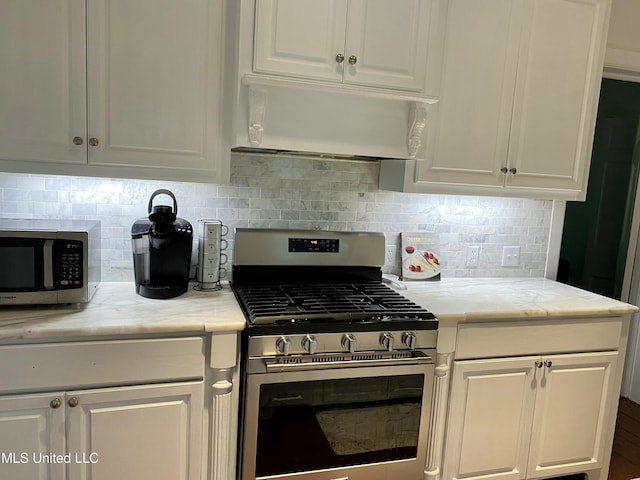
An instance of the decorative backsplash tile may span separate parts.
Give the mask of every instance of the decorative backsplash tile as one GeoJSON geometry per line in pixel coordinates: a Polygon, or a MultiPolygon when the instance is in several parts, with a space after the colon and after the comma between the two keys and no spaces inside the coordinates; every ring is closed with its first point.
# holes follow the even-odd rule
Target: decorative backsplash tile
{"type": "MultiPolygon", "coordinates": [[[[0,215],[4,217],[97,218],[102,221],[103,281],[131,281],[133,277],[130,229],[134,221],[147,215],[148,198],[157,188],[167,188],[177,196],[178,216],[187,219],[197,228],[198,218],[216,218],[229,226],[229,260],[232,257],[234,227],[288,228],[385,232],[387,242],[386,273],[400,273],[400,231],[431,231],[439,236],[443,277],[474,276],[478,277],[543,276],[550,228],[552,201],[487,197],[411,194],[382,191],[377,188],[379,165],[376,161],[340,160],[239,153],[232,154],[231,185],[221,185],[175,182],[0,173],[0,215]],[[521,246],[520,266],[512,268],[501,267],[502,248],[505,244],[521,246]],[[465,252],[468,245],[480,245],[479,266],[472,268],[465,267],[465,252]]],[[[158,197],[155,202],[163,204],[167,197],[158,197]]]]}

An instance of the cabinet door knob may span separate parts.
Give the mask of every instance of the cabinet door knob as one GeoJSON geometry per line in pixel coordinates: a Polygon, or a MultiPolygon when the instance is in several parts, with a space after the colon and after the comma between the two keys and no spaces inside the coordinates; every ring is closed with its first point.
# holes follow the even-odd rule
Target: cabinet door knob
{"type": "Polygon", "coordinates": [[[544,366],[544,362],[540,361],[535,361],[535,366],[538,368],[542,368],[544,366]]]}
{"type": "Polygon", "coordinates": [[[61,399],[57,397],[52,400],[51,399],[50,406],[51,408],[56,409],[60,407],[62,403],[61,399]]]}
{"type": "Polygon", "coordinates": [[[99,145],[99,140],[97,138],[93,137],[89,139],[89,145],[94,147],[99,145]]]}
{"type": "Polygon", "coordinates": [[[512,168],[508,170],[510,171],[509,172],[514,175],[517,173],[517,169],[516,168],[512,168]]]}
{"type": "Polygon", "coordinates": [[[79,403],[79,401],[77,397],[71,397],[68,401],[69,408],[70,407],[76,407],[79,403]]]}
{"type": "Polygon", "coordinates": [[[500,170],[501,173],[505,174],[509,171],[508,170],[506,166],[504,168],[503,166],[500,170]]]}
{"type": "Polygon", "coordinates": [[[77,136],[73,138],[73,144],[79,146],[83,144],[83,138],[79,136],[77,136]]]}
{"type": "Polygon", "coordinates": [[[337,54],[335,58],[337,63],[342,64],[345,58],[343,54],[337,54]]]}
{"type": "Polygon", "coordinates": [[[349,64],[354,65],[357,63],[357,57],[355,55],[351,55],[349,58],[349,64]]]}
{"type": "Polygon", "coordinates": [[[544,362],[545,366],[549,368],[552,367],[552,361],[549,360],[544,362]]]}

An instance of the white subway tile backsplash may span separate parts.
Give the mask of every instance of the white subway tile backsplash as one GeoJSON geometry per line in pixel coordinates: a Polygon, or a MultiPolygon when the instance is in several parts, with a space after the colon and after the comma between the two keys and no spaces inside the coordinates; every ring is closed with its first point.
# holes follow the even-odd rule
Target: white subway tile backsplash
{"type": "MultiPolygon", "coordinates": [[[[234,227],[319,229],[386,232],[387,248],[385,272],[400,273],[400,231],[423,231],[437,234],[444,276],[484,277],[521,276],[543,276],[551,217],[552,201],[490,197],[407,194],[379,190],[377,186],[379,167],[377,162],[233,153],[231,184],[226,185],[0,173],[0,216],[12,217],[99,218],[102,222],[103,281],[132,281],[130,227],[135,220],[146,216],[149,198],[155,189],[164,188],[171,190],[177,197],[179,216],[188,220],[197,228],[198,218],[217,218],[229,226],[229,260],[232,256],[234,227]],[[505,269],[500,267],[502,248],[505,244],[521,246],[520,267],[505,269]],[[478,268],[465,267],[465,247],[471,244],[481,246],[478,268]]],[[[167,203],[168,197],[160,196],[153,203],[167,203]]]]}

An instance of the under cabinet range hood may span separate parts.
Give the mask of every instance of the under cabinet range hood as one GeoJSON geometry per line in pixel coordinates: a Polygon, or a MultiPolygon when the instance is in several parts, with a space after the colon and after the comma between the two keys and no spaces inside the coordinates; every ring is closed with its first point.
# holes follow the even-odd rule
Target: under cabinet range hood
{"type": "Polygon", "coordinates": [[[409,0],[401,2],[294,2],[282,0],[239,0],[229,3],[226,24],[238,26],[227,30],[228,67],[225,72],[225,103],[234,112],[229,135],[232,148],[250,148],[335,156],[399,159],[423,158],[431,107],[438,101],[446,9],[440,0],[409,0]]]}
{"type": "Polygon", "coordinates": [[[263,151],[294,152],[308,156],[329,156],[334,158],[409,159],[423,157],[426,140],[426,130],[429,109],[437,100],[411,94],[363,91],[362,89],[329,88],[319,85],[310,88],[307,82],[303,88],[295,81],[266,81],[256,76],[246,76],[241,87],[240,103],[235,120],[234,145],[237,149],[249,149],[263,151]]]}

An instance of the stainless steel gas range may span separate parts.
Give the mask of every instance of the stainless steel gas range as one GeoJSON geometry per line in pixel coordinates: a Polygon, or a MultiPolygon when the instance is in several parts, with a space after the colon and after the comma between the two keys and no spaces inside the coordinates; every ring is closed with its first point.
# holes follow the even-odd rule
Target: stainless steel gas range
{"type": "Polygon", "coordinates": [[[385,257],[385,239],[382,233],[364,233],[287,230],[236,229],[232,288],[249,321],[244,337],[242,413],[240,456],[240,479],[369,480],[418,480],[423,478],[426,457],[431,406],[438,322],[430,312],[408,300],[382,282],[382,267],[385,257]]]}

